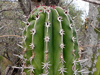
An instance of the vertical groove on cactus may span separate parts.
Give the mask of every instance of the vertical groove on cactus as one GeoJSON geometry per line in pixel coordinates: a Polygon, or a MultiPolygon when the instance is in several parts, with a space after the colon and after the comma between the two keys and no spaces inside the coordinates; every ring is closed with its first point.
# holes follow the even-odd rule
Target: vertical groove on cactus
{"type": "Polygon", "coordinates": [[[49,27],[52,27],[50,25],[51,23],[49,21],[50,16],[49,18],[50,13],[50,9],[48,8],[46,11],[45,25],[45,36],[44,34],[45,39],[44,37],[45,44],[44,48],[45,48],[44,52],[45,54],[44,59],[44,63],[42,64],[44,64],[42,69],[44,69],[44,74],[48,74],[48,72],[49,74],[48,69],[50,69],[51,64],[49,63],[52,62],[48,60],[49,49],[48,51],[49,47],[49,43],[51,40],[50,34],[51,30],[50,32],[49,27]]]}
{"type": "Polygon", "coordinates": [[[64,72],[68,72],[64,70],[68,69],[63,67],[65,67],[64,64],[65,63],[63,57],[63,48],[66,48],[63,46],[65,46],[63,42],[63,38],[64,30],[62,29],[62,25],[61,20],[62,22],[62,17],[61,17],[56,9],[55,9],[58,15],[58,18],[57,18],[60,24],[60,28],[59,32],[61,37],[61,42],[60,46],[61,50],[60,55],[60,60],[62,61],[60,61],[62,65],[58,71],[60,71],[61,74],[64,75],[64,72]]]}
{"type": "Polygon", "coordinates": [[[22,56],[23,62],[23,66],[21,67],[24,73],[25,71],[26,75],[32,75],[30,74],[37,75],[73,75],[73,74],[77,75],[77,74],[81,75],[79,69],[80,71],[79,59],[78,61],[79,56],[78,51],[78,47],[76,34],[74,24],[70,16],[69,15],[69,11],[65,10],[58,6],[39,6],[35,8],[28,17],[27,22],[23,22],[26,24],[24,31],[23,29],[23,42],[22,40],[23,45],[24,46],[18,45],[24,49],[23,54],[23,58],[22,56]]]}

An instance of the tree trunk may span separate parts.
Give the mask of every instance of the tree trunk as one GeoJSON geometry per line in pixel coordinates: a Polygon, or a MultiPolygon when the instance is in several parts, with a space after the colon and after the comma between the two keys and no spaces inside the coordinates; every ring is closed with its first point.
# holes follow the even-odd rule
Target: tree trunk
{"type": "MultiPolygon", "coordinates": [[[[89,69],[92,67],[92,70],[89,71],[92,71],[93,69],[94,68],[96,67],[94,66],[93,65],[91,58],[93,57],[93,54],[98,52],[99,47],[96,46],[99,45],[100,45],[100,40],[97,40],[98,34],[97,35],[95,31],[94,30],[95,25],[96,27],[100,25],[98,25],[99,23],[97,25],[98,20],[97,22],[98,8],[97,10],[98,5],[92,4],[90,2],[89,7],[89,22],[88,26],[85,40],[83,44],[86,46],[89,45],[88,47],[85,47],[85,49],[87,52],[88,53],[84,55],[84,58],[88,58],[88,61],[87,62],[83,64],[85,68],[86,65],[89,69]]],[[[91,73],[89,74],[82,74],[85,75],[94,75],[91,73]]]]}
{"type": "Polygon", "coordinates": [[[22,8],[22,10],[27,17],[30,13],[33,8],[34,10],[34,7],[38,5],[43,4],[47,6],[54,5],[58,5],[59,1],[60,0],[26,0],[27,4],[25,5],[24,6],[23,0],[18,0],[19,3],[21,8],[22,8]],[[25,9],[25,7],[26,7],[26,8],[25,9]]]}

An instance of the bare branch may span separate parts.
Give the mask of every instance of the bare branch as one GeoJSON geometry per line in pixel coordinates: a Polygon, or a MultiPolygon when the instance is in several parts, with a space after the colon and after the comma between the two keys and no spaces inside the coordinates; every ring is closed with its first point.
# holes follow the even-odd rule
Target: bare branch
{"type": "Polygon", "coordinates": [[[6,11],[14,10],[18,9],[22,9],[20,8],[15,8],[13,9],[8,9],[0,10],[0,13],[6,11]]]}
{"type": "Polygon", "coordinates": [[[12,62],[8,57],[2,54],[0,55],[2,56],[11,62],[12,62]]]}
{"type": "Polygon", "coordinates": [[[58,5],[59,1],[60,0],[43,0],[43,3],[48,6],[51,5],[58,5]]]}
{"type": "Polygon", "coordinates": [[[18,0],[19,3],[21,8],[25,15],[29,15],[27,13],[27,11],[24,5],[22,0],[18,0]]]}
{"type": "Polygon", "coordinates": [[[4,35],[0,36],[1,37],[7,37],[12,36],[20,38],[23,38],[21,36],[15,35],[4,35]]]}
{"type": "Polygon", "coordinates": [[[100,47],[100,45],[84,45],[86,46],[81,46],[82,48],[85,47],[100,47]]]}
{"type": "Polygon", "coordinates": [[[1,27],[0,28],[1,29],[5,27],[3,26],[1,27]]]}
{"type": "Polygon", "coordinates": [[[31,11],[31,3],[30,0],[28,0],[28,5],[26,9],[25,5],[24,5],[22,0],[18,0],[19,3],[22,10],[27,17],[30,14],[30,11],[31,11]],[[29,5],[30,4],[30,5],[29,5]],[[29,7],[28,7],[29,6],[29,7]]]}
{"type": "Polygon", "coordinates": [[[95,4],[100,5],[100,1],[95,0],[97,1],[91,0],[82,0],[84,1],[95,4]]]}
{"type": "Polygon", "coordinates": [[[68,7],[73,1],[74,0],[70,0],[72,1],[65,7],[68,7]]]}
{"type": "Polygon", "coordinates": [[[26,0],[27,2],[28,11],[31,12],[32,8],[31,7],[31,1],[30,0],[26,0]]]}

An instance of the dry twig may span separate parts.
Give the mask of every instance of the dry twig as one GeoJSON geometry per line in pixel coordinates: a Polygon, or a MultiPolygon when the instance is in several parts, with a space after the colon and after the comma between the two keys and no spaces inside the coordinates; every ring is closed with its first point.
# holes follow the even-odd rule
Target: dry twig
{"type": "Polygon", "coordinates": [[[100,1],[98,0],[93,0],[95,1],[91,0],[82,0],[84,1],[95,4],[100,5],[100,1]]]}
{"type": "Polygon", "coordinates": [[[7,37],[14,36],[12,37],[23,38],[21,36],[17,35],[4,35],[0,36],[1,37],[7,37]]]}

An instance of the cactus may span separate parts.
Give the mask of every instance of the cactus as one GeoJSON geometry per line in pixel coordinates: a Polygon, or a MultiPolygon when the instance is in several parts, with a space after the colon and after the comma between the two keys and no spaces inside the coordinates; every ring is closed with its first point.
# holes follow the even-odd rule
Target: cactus
{"type": "Polygon", "coordinates": [[[58,6],[44,6],[40,5],[42,6],[37,6],[30,14],[27,19],[27,22],[24,22],[26,25],[23,31],[23,41],[21,42],[23,46],[22,46],[18,44],[19,46],[23,48],[23,54],[19,55],[15,55],[22,59],[23,64],[22,67],[15,67],[17,68],[21,68],[23,73],[24,71],[26,74],[27,75],[63,75],[81,75],[81,72],[83,72],[83,70],[80,70],[80,62],[83,62],[87,60],[80,60],[79,58],[81,54],[79,53],[77,39],[76,32],[75,28],[74,23],[69,14],[69,11],[62,8],[58,6]]]}

